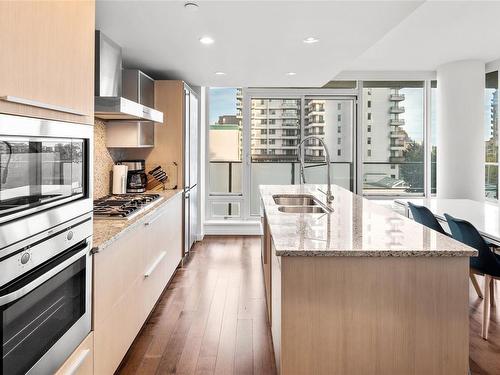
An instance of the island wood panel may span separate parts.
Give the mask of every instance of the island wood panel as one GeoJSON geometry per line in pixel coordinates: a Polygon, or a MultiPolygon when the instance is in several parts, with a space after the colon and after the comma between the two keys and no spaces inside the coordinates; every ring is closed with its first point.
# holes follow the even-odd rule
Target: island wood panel
{"type": "Polygon", "coordinates": [[[269,322],[271,323],[272,316],[271,289],[271,241],[271,237],[267,223],[267,217],[264,215],[262,222],[264,233],[262,237],[262,261],[264,280],[264,284],[266,296],[267,311],[269,322]]]}
{"type": "Polygon", "coordinates": [[[468,328],[468,273],[469,263],[467,257],[411,257],[403,258],[379,257],[375,258],[347,257],[282,257],[281,302],[281,374],[381,374],[422,374],[431,375],[466,374],[468,370],[469,333],[468,328]]]}
{"type": "Polygon", "coordinates": [[[279,375],[282,367],[282,342],[283,338],[282,334],[283,330],[282,309],[282,300],[283,296],[282,281],[281,261],[280,257],[276,256],[276,250],[272,241],[272,236],[271,239],[271,273],[272,271],[271,280],[271,306],[272,304],[271,313],[271,330],[272,336],[276,368],[279,375]]]}
{"type": "Polygon", "coordinates": [[[95,4],[93,0],[86,1],[0,1],[0,44],[3,52],[0,61],[0,96],[14,96],[72,109],[84,115],[77,115],[20,104],[15,104],[0,100],[0,112],[12,114],[82,123],[93,124],[94,98],[94,54],[95,4]]]}

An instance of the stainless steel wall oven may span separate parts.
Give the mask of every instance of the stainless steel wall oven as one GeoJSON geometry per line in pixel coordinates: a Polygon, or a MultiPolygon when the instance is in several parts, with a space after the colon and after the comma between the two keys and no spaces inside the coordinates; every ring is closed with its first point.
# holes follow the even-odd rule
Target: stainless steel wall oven
{"type": "Polygon", "coordinates": [[[64,361],[89,333],[91,328],[92,226],[92,155],[93,127],[86,125],[6,115],[0,115],[0,310],[2,341],[1,374],[53,374],[64,361]]]}

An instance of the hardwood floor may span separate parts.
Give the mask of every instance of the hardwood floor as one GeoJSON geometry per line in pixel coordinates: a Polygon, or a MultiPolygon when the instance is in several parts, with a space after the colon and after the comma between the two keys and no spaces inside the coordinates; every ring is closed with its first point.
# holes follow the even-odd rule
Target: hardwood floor
{"type": "Polygon", "coordinates": [[[276,373],[271,343],[270,331],[267,324],[263,277],[260,260],[260,237],[206,237],[202,242],[195,245],[188,263],[179,270],[124,359],[118,373],[123,374],[200,374],[247,374],[264,375],[276,373]]]}
{"type": "MultiPolygon", "coordinates": [[[[179,270],[124,359],[117,374],[183,374],[243,374],[267,375],[276,373],[269,329],[265,316],[266,312],[262,271],[260,261],[260,237],[207,237],[193,249],[189,262],[179,270]]],[[[489,340],[485,341],[480,337],[483,304],[470,284],[470,365],[472,375],[487,375],[500,374],[500,328],[499,324],[500,292],[500,282],[498,282],[495,295],[497,307],[492,307],[489,340]]],[[[483,286],[483,279],[478,277],[479,284],[483,286]]]]}
{"type": "MultiPolygon", "coordinates": [[[[481,338],[481,331],[483,312],[483,300],[477,297],[477,294],[473,288],[472,283],[470,283],[469,297],[470,325],[470,367],[472,375],[493,375],[500,374],[500,327],[499,323],[500,301],[499,295],[500,291],[500,281],[496,280],[495,295],[496,306],[492,307],[491,312],[488,341],[481,338]]],[[[483,291],[484,282],[482,277],[478,277],[478,283],[483,291]]]]}

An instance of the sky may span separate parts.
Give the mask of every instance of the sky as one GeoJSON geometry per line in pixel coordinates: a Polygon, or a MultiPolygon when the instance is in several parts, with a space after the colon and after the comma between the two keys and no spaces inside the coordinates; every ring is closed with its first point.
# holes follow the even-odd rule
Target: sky
{"type": "Polygon", "coordinates": [[[222,115],[236,115],[236,88],[210,88],[210,96],[209,103],[210,107],[209,118],[209,124],[213,124],[218,121],[218,117],[222,115]]]}

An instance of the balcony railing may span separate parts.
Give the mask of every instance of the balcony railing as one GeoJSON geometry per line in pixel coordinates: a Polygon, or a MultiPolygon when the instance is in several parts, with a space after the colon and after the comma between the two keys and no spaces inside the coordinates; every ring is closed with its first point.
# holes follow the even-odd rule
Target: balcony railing
{"type": "Polygon", "coordinates": [[[400,131],[391,131],[390,133],[390,137],[393,138],[403,138],[407,136],[406,132],[400,131]]]}
{"type": "Polygon", "coordinates": [[[405,111],[405,107],[399,106],[391,106],[389,110],[390,113],[398,114],[406,112],[405,111]]]}
{"type": "Polygon", "coordinates": [[[405,120],[403,119],[390,119],[389,124],[392,126],[404,126],[405,124],[405,120]]]}
{"type": "Polygon", "coordinates": [[[401,101],[405,100],[405,95],[403,94],[390,94],[390,98],[389,96],[390,101],[401,101]]]}

